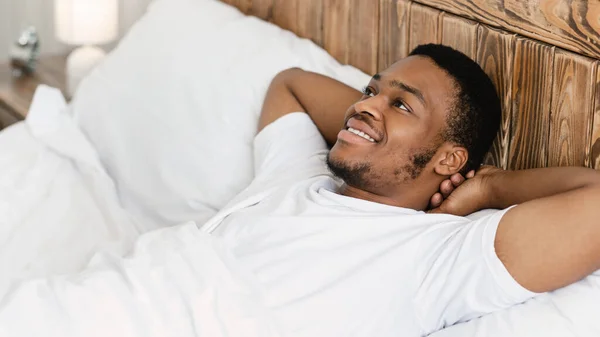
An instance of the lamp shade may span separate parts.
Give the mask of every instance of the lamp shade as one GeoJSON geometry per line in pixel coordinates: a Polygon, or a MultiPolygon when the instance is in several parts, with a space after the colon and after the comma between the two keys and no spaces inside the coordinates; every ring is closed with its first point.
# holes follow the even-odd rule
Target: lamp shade
{"type": "Polygon", "coordinates": [[[110,42],[116,38],[118,33],[118,0],[55,0],[55,33],[57,38],[64,43],[75,45],[81,45],[102,44],[110,42]]]}

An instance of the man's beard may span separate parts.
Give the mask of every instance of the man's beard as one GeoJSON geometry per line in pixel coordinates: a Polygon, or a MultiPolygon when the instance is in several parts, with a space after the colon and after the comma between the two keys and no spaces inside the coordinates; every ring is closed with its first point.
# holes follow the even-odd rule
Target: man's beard
{"type": "Polygon", "coordinates": [[[344,181],[346,184],[357,188],[364,189],[368,183],[368,179],[367,178],[370,174],[371,168],[371,164],[365,163],[352,165],[343,161],[333,160],[331,157],[330,152],[326,158],[326,163],[330,172],[336,177],[344,181]]]}
{"type": "Polygon", "coordinates": [[[382,181],[382,176],[381,172],[375,173],[373,170],[372,163],[349,163],[339,160],[332,159],[329,153],[327,156],[326,161],[328,168],[333,175],[344,181],[347,185],[364,190],[369,190],[396,183],[400,180],[405,183],[408,180],[414,180],[420,176],[424,168],[431,160],[437,151],[435,146],[430,148],[424,148],[417,150],[414,154],[410,156],[410,162],[403,166],[398,168],[393,171],[393,181],[382,181]]]}

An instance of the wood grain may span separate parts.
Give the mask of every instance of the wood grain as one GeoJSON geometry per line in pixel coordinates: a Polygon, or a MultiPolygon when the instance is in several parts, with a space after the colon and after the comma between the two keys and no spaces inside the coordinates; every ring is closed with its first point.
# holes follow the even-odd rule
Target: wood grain
{"type": "Polygon", "coordinates": [[[600,61],[597,61],[595,69],[596,73],[594,87],[595,94],[594,95],[594,109],[593,111],[594,117],[592,133],[591,141],[590,162],[590,166],[596,169],[600,170],[600,61]]]}
{"type": "Polygon", "coordinates": [[[247,13],[253,14],[310,39],[322,46],[341,63],[354,65],[369,74],[387,67],[395,61],[406,56],[412,48],[424,43],[444,43],[460,50],[477,61],[491,78],[499,93],[503,110],[502,125],[497,138],[486,158],[486,163],[510,169],[541,167],[549,165],[585,165],[600,168],[600,62],[556,48],[560,46],[596,57],[600,56],[600,0],[539,0],[523,2],[516,0],[225,0],[247,13]],[[552,46],[517,35],[517,33],[550,42],[552,46]]]}
{"type": "Polygon", "coordinates": [[[452,47],[464,53],[472,59],[475,59],[477,48],[477,37],[479,24],[473,21],[455,16],[447,13],[442,13],[441,21],[442,25],[441,32],[441,43],[452,47]]]}
{"type": "Polygon", "coordinates": [[[513,169],[521,169],[541,167],[547,166],[548,135],[549,116],[551,104],[554,47],[520,37],[516,39],[513,71],[511,121],[511,138],[509,146],[509,157],[508,168],[513,169]]]}
{"type": "Polygon", "coordinates": [[[550,123],[548,166],[589,166],[590,140],[593,121],[592,109],[593,105],[594,65],[593,61],[585,57],[561,50],[557,50],[554,59],[551,114],[550,123]]]}
{"type": "Polygon", "coordinates": [[[413,3],[410,9],[409,38],[409,53],[418,45],[430,43],[439,43],[441,39],[441,31],[440,27],[441,11],[428,7],[413,3]]]}
{"type": "Polygon", "coordinates": [[[496,27],[539,40],[596,58],[600,57],[600,0],[541,0],[531,1],[509,0],[414,0],[418,2],[424,4],[496,27]]]}
{"type": "Polygon", "coordinates": [[[301,37],[310,39],[318,45],[323,46],[323,0],[297,0],[297,34],[301,37]]]}
{"type": "Polygon", "coordinates": [[[378,46],[379,38],[378,34],[379,22],[379,1],[350,0],[350,9],[349,44],[345,47],[349,48],[347,52],[348,58],[347,63],[351,64],[366,73],[371,75],[377,73],[378,61],[378,46]]]}
{"type": "Polygon", "coordinates": [[[252,0],[226,0],[225,2],[239,9],[242,13],[246,14],[250,14],[252,10],[252,0]]]}
{"type": "Polygon", "coordinates": [[[268,21],[272,21],[273,18],[274,0],[251,0],[251,5],[250,9],[249,14],[257,17],[263,20],[268,21]]]}
{"type": "Polygon", "coordinates": [[[344,64],[348,64],[348,57],[350,6],[350,0],[323,0],[323,46],[330,54],[340,62],[344,64]]]}
{"type": "Polygon", "coordinates": [[[298,14],[298,0],[274,0],[273,9],[273,13],[272,22],[282,28],[293,32],[297,34],[298,26],[298,14]]]}
{"type": "Polygon", "coordinates": [[[492,165],[506,169],[508,168],[508,154],[510,135],[512,105],[511,101],[512,93],[512,83],[514,50],[516,35],[489,28],[481,24],[478,28],[477,52],[474,58],[477,62],[491,79],[495,86],[501,102],[502,110],[502,120],[498,134],[493,144],[484,161],[487,165],[492,165]]]}
{"type": "Polygon", "coordinates": [[[388,67],[398,60],[408,56],[408,31],[409,17],[411,2],[406,0],[380,0],[379,42],[378,63],[378,70],[382,70],[388,67]]]}

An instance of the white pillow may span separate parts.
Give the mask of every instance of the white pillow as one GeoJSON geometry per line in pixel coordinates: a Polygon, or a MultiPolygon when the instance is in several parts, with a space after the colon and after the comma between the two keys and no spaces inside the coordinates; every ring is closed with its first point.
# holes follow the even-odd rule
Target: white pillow
{"type": "Polygon", "coordinates": [[[572,336],[583,337],[595,337],[600,336],[600,324],[598,317],[600,310],[600,270],[578,282],[550,293],[545,293],[522,304],[460,324],[455,325],[430,335],[432,337],[528,337],[533,336],[556,337],[572,336]]]}
{"type": "Polygon", "coordinates": [[[106,168],[115,181],[121,201],[125,207],[156,227],[194,220],[201,224],[248,184],[253,177],[252,153],[251,148],[263,99],[271,79],[277,72],[290,67],[298,67],[332,76],[356,88],[368,83],[368,76],[349,66],[342,66],[315,44],[256,18],[244,16],[234,8],[215,0],[156,0],[142,19],[136,23],[113,52],[81,84],[71,104],[72,112],[84,132],[97,149],[106,168]]]}

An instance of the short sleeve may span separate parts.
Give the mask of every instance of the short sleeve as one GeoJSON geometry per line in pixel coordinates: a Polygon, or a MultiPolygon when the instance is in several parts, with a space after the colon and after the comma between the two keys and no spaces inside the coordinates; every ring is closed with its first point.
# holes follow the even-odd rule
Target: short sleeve
{"type": "Polygon", "coordinates": [[[494,243],[499,222],[508,209],[506,209],[472,220],[465,219],[452,225],[441,226],[431,231],[421,240],[420,252],[423,257],[419,272],[421,282],[414,301],[424,334],[428,334],[456,323],[465,321],[521,303],[537,295],[518,284],[510,274],[495,252],[494,243]]]}
{"type": "Polygon", "coordinates": [[[327,144],[311,119],[306,113],[290,113],[278,119],[264,128],[254,139],[254,163],[256,180],[266,180],[273,182],[290,179],[294,181],[328,173],[325,161],[328,150],[327,144]]]}

